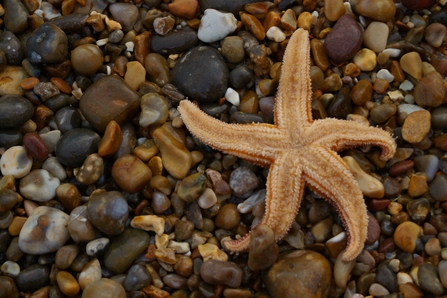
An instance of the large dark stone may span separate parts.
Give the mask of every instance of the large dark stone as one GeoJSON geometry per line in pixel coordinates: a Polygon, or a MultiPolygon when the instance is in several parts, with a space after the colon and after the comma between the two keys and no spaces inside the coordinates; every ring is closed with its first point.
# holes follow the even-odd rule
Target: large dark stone
{"type": "Polygon", "coordinates": [[[79,129],[74,129],[62,135],[56,146],[56,156],[61,163],[67,166],[72,167],[80,167],[83,163],[87,156],[93,153],[96,153],[98,148],[98,144],[100,140],[100,136],[98,134],[91,130],[83,128],[77,128],[79,129]]]}
{"type": "Polygon", "coordinates": [[[172,72],[172,81],[184,94],[188,96],[190,100],[196,100],[200,102],[211,102],[217,100],[224,95],[227,88],[229,73],[227,65],[219,52],[213,48],[205,46],[200,46],[194,48],[189,51],[176,63],[172,72]]]}
{"type": "Polygon", "coordinates": [[[150,43],[151,43],[151,52],[162,54],[172,54],[181,53],[189,49],[194,46],[198,44],[198,39],[196,31],[193,30],[188,27],[176,32],[171,32],[163,36],[161,35],[156,35],[152,36],[150,43]]]}
{"type": "Polygon", "coordinates": [[[29,38],[26,45],[26,53],[30,62],[35,63],[58,63],[64,61],[68,53],[68,40],[66,34],[57,26],[51,23],[45,23],[34,30],[34,31],[29,38]]]}
{"type": "Polygon", "coordinates": [[[0,50],[3,50],[6,56],[8,65],[21,65],[22,61],[25,56],[25,51],[24,47],[22,43],[12,32],[8,31],[3,31],[5,32],[0,33],[0,50]]]}
{"type": "Polygon", "coordinates": [[[32,103],[28,100],[20,96],[16,95],[6,95],[0,98],[0,116],[1,114],[0,128],[18,128],[27,121],[33,116],[34,111],[32,103]]]}

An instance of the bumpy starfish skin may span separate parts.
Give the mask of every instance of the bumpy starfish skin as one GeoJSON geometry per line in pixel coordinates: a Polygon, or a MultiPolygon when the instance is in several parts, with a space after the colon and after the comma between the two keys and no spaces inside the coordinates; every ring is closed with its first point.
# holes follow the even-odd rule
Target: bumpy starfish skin
{"type": "MultiPolygon", "coordinates": [[[[348,148],[371,145],[382,147],[381,159],[387,160],[394,155],[396,145],[389,133],[381,129],[355,122],[329,118],[313,121],[311,114],[311,82],[309,72],[310,59],[309,54],[309,39],[307,31],[298,29],[291,37],[285,53],[281,76],[275,104],[275,124],[227,124],[209,116],[188,100],[182,101],[178,108],[184,123],[191,132],[204,143],[214,148],[263,166],[270,166],[266,189],[266,202],[265,213],[260,223],[268,225],[275,233],[276,240],[283,238],[290,228],[296,216],[306,186],[323,198],[331,202],[339,213],[348,233],[348,244],[343,256],[343,260],[351,260],[357,257],[363,248],[367,233],[368,218],[363,196],[353,176],[346,165],[336,152],[348,148]]],[[[222,242],[226,249],[236,252],[247,251],[251,237],[247,234],[236,240],[226,239],[222,242]]]]}

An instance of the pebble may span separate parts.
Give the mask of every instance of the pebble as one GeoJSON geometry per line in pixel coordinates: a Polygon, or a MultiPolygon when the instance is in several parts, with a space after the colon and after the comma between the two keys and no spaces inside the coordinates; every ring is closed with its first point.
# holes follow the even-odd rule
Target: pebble
{"type": "Polygon", "coordinates": [[[16,95],[23,96],[24,92],[20,85],[21,81],[29,76],[25,69],[19,66],[7,66],[2,69],[0,66],[0,80],[3,82],[0,86],[0,95],[5,96],[12,95],[16,95]]]}
{"type": "Polygon", "coordinates": [[[438,170],[439,162],[439,158],[435,155],[429,154],[425,154],[427,155],[418,156],[413,159],[413,160],[418,171],[423,172],[427,175],[427,181],[431,182],[435,176],[435,175],[438,170]]]}
{"type": "Polygon", "coordinates": [[[0,35],[0,48],[3,52],[6,57],[8,65],[21,65],[22,61],[25,57],[25,49],[22,43],[15,34],[10,31],[3,31],[0,35]]]}
{"type": "Polygon", "coordinates": [[[138,256],[145,251],[149,244],[149,240],[150,238],[148,233],[144,231],[130,228],[125,228],[121,234],[112,239],[104,255],[104,264],[106,268],[116,274],[120,274],[126,272],[131,266],[138,256]]]}
{"type": "Polygon", "coordinates": [[[142,64],[140,62],[136,61],[131,61],[126,64],[126,72],[124,78],[124,80],[129,87],[134,90],[138,90],[140,86],[140,84],[144,82],[145,80],[146,75],[146,71],[142,64]]]}
{"type": "Polygon", "coordinates": [[[372,109],[370,113],[371,119],[376,123],[380,124],[385,122],[391,118],[397,111],[397,106],[393,104],[381,104],[372,109]]]}
{"type": "Polygon", "coordinates": [[[0,124],[0,128],[18,128],[22,125],[32,117],[34,112],[32,103],[24,98],[20,96],[16,95],[5,95],[0,98],[0,112],[3,116],[0,124]]]}
{"type": "Polygon", "coordinates": [[[53,176],[57,178],[61,181],[65,180],[67,176],[65,170],[61,164],[56,157],[52,156],[50,157],[49,157],[44,161],[42,165],[42,169],[46,170],[53,176]]]}
{"type": "Polygon", "coordinates": [[[165,35],[156,35],[151,38],[151,52],[162,54],[176,54],[181,53],[188,50],[199,42],[196,31],[188,27],[176,32],[171,32],[165,35]]]}
{"type": "Polygon", "coordinates": [[[72,263],[78,254],[79,250],[78,246],[71,244],[73,245],[69,245],[63,246],[56,252],[55,259],[55,263],[58,268],[63,269],[67,269],[72,263]]]}
{"type": "Polygon", "coordinates": [[[3,274],[14,278],[18,276],[20,272],[20,267],[17,263],[10,261],[5,261],[1,266],[1,271],[3,274]]]}
{"type": "Polygon", "coordinates": [[[151,283],[151,277],[149,272],[146,268],[146,267],[140,264],[134,264],[129,270],[124,281],[124,288],[128,291],[137,291],[147,286],[151,283]]]}
{"type": "Polygon", "coordinates": [[[362,43],[363,35],[362,30],[360,26],[353,18],[346,14],[341,17],[338,20],[327,36],[324,43],[327,54],[335,63],[341,63],[346,61],[352,58],[357,52],[360,48],[362,43]]]}
{"type": "Polygon", "coordinates": [[[46,159],[49,153],[49,151],[47,147],[41,137],[36,133],[27,133],[23,138],[22,144],[25,147],[27,151],[33,158],[41,161],[46,159]]]}
{"type": "Polygon", "coordinates": [[[111,241],[107,238],[103,237],[102,238],[98,238],[88,242],[85,248],[87,256],[94,257],[102,255],[110,242],[111,241]]]}
{"type": "Polygon", "coordinates": [[[78,281],[81,289],[84,290],[89,284],[98,280],[101,279],[101,266],[97,258],[93,259],[87,263],[80,273],[78,277],[78,281]]]}
{"type": "Polygon", "coordinates": [[[205,188],[205,189],[202,194],[198,197],[197,201],[199,206],[203,209],[207,209],[213,207],[218,201],[216,194],[213,190],[209,188],[205,188]]]}
{"type": "Polygon", "coordinates": [[[374,69],[377,63],[377,59],[376,54],[372,50],[365,48],[364,48],[357,52],[353,58],[353,62],[363,71],[370,71],[374,69]]]}
{"type": "Polygon", "coordinates": [[[127,298],[126,293],[124,288],[121,284],[114,280],[105,278],[100,279],[92,282],[83,290],[82,298],[105,298],[110,297],[123,298],[127,298]]]}
{"type": "Polygon", "coordinates": [[[445,96],[445,92],[441,75],[437,71],[432,71],[424,76],[416,85],[413,94],[415,102],[421,107],[436,107],[442,104],[445,96]]]}
{"type": "Polygon", "coordinates": [[[424,263],[419,266],[417,273],[418,283],[421,289],[430,293],[437,296],[441,295],[445,292],[438,275],[436,268],[433,264],[429,263],[424,263]]]}
{"type": "Polygon", "coordinates": [[[43,254],[56,251],[65,244],[65,243],[70,237],[67,227],[69,219],[69,216],[60,210],[50,207],[42,206],[35,209],[32,215],[28,217],[28,218],[21,230],[18,243],[21,250],[26,253],[31,254],[43,254]]]}
{"type": "Polygon", "coordinates": [[[397,246],[401,249],[406,252],[411,253],[415,250],[416,246],[417,239],[418,239],[422,232],[422,228],[417,224],[410,221],[406,221],[398,225],[393,236],[394,241],[397,246]]]}
{"type": "Polygon", "coordinates": [[[351,99],[354,104],[361,106],[363,105],[369,101],[371,101],[373,93],[373,87],[371,83],[369,81],[362,79],[357,82],[354,86],[351,91],[351,99]]]}
{"type": "Polygon", "coordinates": [[[97,45],[91,44],[84,44],[75,48],[71,53],[71,60],[73,68],[80,74],[86,76],[90,76],[96,73],[102,65],[104,60],[103,54],[101,50],[97,45]]]}
{"type": "Polygon", "coordinates": [[[298,250],[281,256],[275,264],[264,274],[262,278],[271,297],[316,297],[320,298],[324,297],[328,297],[330,290],[330,283],[332,276],[332,271],[329,262],[321,255],[312,251],[298,250]]]}
{"type": "Polygon", "coordinates": [[[158,236],[160,236],[164,233],[165,225],[165,219],[156,215],[142,215],[140,216],[135,216],[132,220],[130,224],[134,228],[142,229],[146,231],[151,231],[155,232],[158,236]]]}
{"type": "Polygon", "coordinates": [[[248,266],[251,270],[256,271],[266,269],[273,265],[276,261],[278,257],[279,251],[278,245],[276,243],[274,232],[266,225],[259,225],[250,233],[250,244],[249,251],[248,266]]]}
{"type": "Polygon", "coordinates": [[[446,130],[447,128],[447,108],[441,106],[436,108],[431,111],[431,125],[433,129],[438,130],[446,130]]]}
{"type": "Polygon", "coordinates": [[[81,112],[93,127],[102,133],[110,121],[116,121],[119,125],[123,124],[132,118],[138,111],[140,104],[140,96],[126,84],[122,79],[117,76],[105,76],[97,81],[84,92],[79,104],[81,112]]]}
{"type": "MultiPolygon", "coordinates": [[[[390,83],[394,81],[394,76],[386,69],[382,69],[377,72],[377,78],[385,80],[390,83]]],[[[391,91],[388,93],[391,99],[397,99],[397,98],[401,99],[403,98],[402,93],[398,90],[396,90],[395,93],[390,93],[393,91],[391,91]]]]}
{"type": "Polygon", "coordinates": [[[108,235],[118,235],[124,231],[125,225],[128,218],[128,205],[126,200],[120,192],[115,191],[105,192],[97,194],[93,194],[90,199],[87,208],[88,220],[99,230],[108,235]]]}
{"type": "Polygon", "coordinates": [[[45,23],[33,31],[26,44],[26,55],[30,62],[35,63],[58,63],[64,60],[68,53],[68,39],[64,32],[57,26],[51,23],[45,23]]]}
{"type": "Polygon", "coordinates": [[[47,171],[43,169],[37,169],[32,171],[20,180],[20,193],[26,198],[35,201],[42,202],[46,202],[52,199],[56,196],[56,188],[61,184],[58,178],[54,177],[47,171]]]}
{"type": "Polygon", "coordinates": [[[76,242],[87,242],[95,239],[97,232],[96,228],[93,225],[88,218],[88,213],[86,204],[75,208],[71,211],[69,220],[68,225],[68,230],[72,239],[76,242]]]}
{"type": "Polygon", "coordinates": [[[219,211],[215,219],[215,223],[218,228],[225,229],[232,229],[237,228],[240,222],[241,218],[240,214],[237,209],[236,205],[231,203],[223,206],[219,211]]]}
{"type": "Polygon", "coordinates": [[[377,283],[374,283],[370,286],[369,290],[369,294],[373,296],[377,296],[381,297],[390,294],[390,293],[386,288],[381,285],[377,283]]]}
{"type": "Polygon", "coordinates": [[[236,30],[237,26],[237,21],[232,13],[225,13],[218,10],[212,9],[206,9],[202,18],[198,31],[198,38],[202,41],[207,43],[211,43],[220,40],[224,38],[231,33],[236,30]]]}
{"type": "Polygon", "coordinates": [[[192,156],[188,149],[186,148],[184,138],[182,138],[183,132],[171,126],[171,122],[167,122],[154,130],[151,135],[160,151],[164,168],[173,177],[177,179],[181,179],[185,178],[190,168],[192,161],[192,156]]]}
{"type": "Polygon", "coordinates": [[[424,33],[424,37],[425,39],[431,46],[436,47],[440,47],[447,32],[447,27],[440,23],[432,23],[425,28],[424,33]]]}
{"type": "Polygon", "coordinates": [[[69,131],[62,135],[57,144],[55,150],[57,159],[63,164],[67,166],[74,167],[81,167],[87,157],[91,154],[97,151],[98,144],[100,140],[100,136],[92,130],[84,128],[78,128],[69,131]]]}
{"type": "Polygon", "coordinates": [[[364,195],[370,198],[382,198],[384,195],[384,186],[380,181],[363,171],[354,158],[346,155],[343,159],[346,164],[349,168],[360,188],[360,189],[364,195]]]}
{"type": "Polygon", "coordinates": [[[176,63],[172,71],[172,82],[180,91],[191,99],[201,102],[211,102],[215,101],[224,95],[227,88],[229,73],[227,65],[219,52],[213,48],[204,46],[193,48],[183,55],[176,63]]]}
{"type": "Polygon", "coordinates": [[[198,1],[196,0],[176,0],[168,4],[168,8],[171,13],[176,16],[188,19],[192,19],[195,15],[198,8],[198,1]]]}
{"type": "Polygon", "coordinates": [[[342,0],[337,0],[333,1],[328,1],[324,3],[324,9],[325,15],[329,21],[335,22],[336,21],[343,15],[345,14],[346,10],[342,0]]]}
{"type": "Polygon", "coordinates": [[[357,13],[369,18],[373,19],[377,21],[386,22],[390,20],[394,17],[396,10],[395,3],[391,0],[359,0],[356,5],[356,9],[357,13]]]}
{"type": "Polygon", "coordinates": [[[140,104],[141,106],[141,110],[139,122],[140,126],[145,127],[152,125],[157,125],[165,123],[168,117],[168,103],[165,97],[154,92],[146,94],[142,96],[140,104]]]}
{"type": "Polygon", "coordinates": [[[47,285],[49,281],[50,270],[48,266],[38,264],[34,264],[20,272],[15,281],[18,287],[21,291],[32,292],[37,290],[47,285]]]}
{"type": "Polygon", "coordinates": [[[237,196],[243,196],[253,190],[258,186],[259,182],[255,174],[247,167],[242,166],[234,170],[231,174],[229,184],[233,192],[237,196]]]}
{"type": "Polygon", "coordinates": [[[66,295],[71,297],[76,295],[79,293],[80,289],[79,285],[74,277],[69,272],[65,271],[59,271],[56,276],[57,285],[58,285],[62,293],[66,295]]]}
{"type": "Polygon", "coordinates": [[[404,122],[402,126],[402,135],[403,139],[410,143],[418,143],[422,141],[429,131],[431,126],[431,115],[429,111],[425,110],[419,110],[421,111],[416,111],[410,114],[406,117],[404,122]]]}
{"type": "Polygon", "coordinates": [[[419,54],[416,52],[410,52],[403,55],[400,60],[400,65],[403,71],[404,71],[419,81],[422,77],[422,61],[419,54]]]}
{"type": "Polygon", "coordinates": [[[445,187],[447,181],[447,177],[445,174],[441,174],[436,176],[430,184],[429,189],[430,196],[436,200],[442,202],[447,201],[447,190],[445,187]]]}
{"type": "Polygon", "coordinates": [[[0,167],[2,175],[11,175],[15,178],[18,179],[22,178],[27,175],[30,171],[33,164],[33,160],[30,154],[27,153],[26,149],[22,146],[13,146],[7,150],[3,153],[0,159],[0,167]]]}
{"type": "Polygon", "coordinates": [[[389,32],[389,27],[384,23],[382,22],[372,21],[365,30],[363,36],[363,43],[370,49],[376,53],[380,53],[386,48],[389,32]]]}
{"type": "Polygon", "coordinates": [[[138,10],[138,8],[134,5],[130,3],[114,3],[109,6],[109,10],[115,20],[120,23],[124,32],[127,32],[133,29],[134,25],[137,20],[139,15],[138,10]]]}
{"type": "Polygon", "coordinates": [[[239,287],[242,281],[242,277],[243,271],[235,263],[226,261],[210,260],[206,260],[202,265],[200,269],[200,275],[205,282],[216,285],[226,285],[233,288],[239,287]]]}
{"type": "Polygon", "coordinates": [[[3,2],[4,10],[5,8],[4,23],[5,27],[10,31],[15,34],[20,33],[24,31],[28,28],[28,19],[29,13],[25,6],[23,5],[21,1],[17,0],[6,0],[3,2]]]}

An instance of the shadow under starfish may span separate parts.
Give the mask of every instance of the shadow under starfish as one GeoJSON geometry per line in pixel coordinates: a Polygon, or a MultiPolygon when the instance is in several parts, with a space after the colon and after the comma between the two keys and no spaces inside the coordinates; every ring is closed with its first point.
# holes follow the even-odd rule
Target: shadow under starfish
{"type": "MultiPolygon", "coordinates": [[[[285,54],[274,110],[275,114],[274,125],[261,123],[245,124],[228,124],[209,116],[188,100],[181,101],[178,108],[184,123],[191,133],[204,143],[214,148],[262,166],[270,166],[266,189],[266,206],[264,215],[260,222],[270,227],[274,231],[277,242],[286,235],[296,217],[306,186],[320,196],[333,204],[340,215],[348,234],[348,244],[342,259],[346,261],[355,259],[362,251],[367,234],[368,217],[364,199],[356,181],[346,165],[336,152],[349,148],[370,145],[382,147],[381,159],[389,160],[395,153],[396,145],[389,133],[381,129],[357,122],[328,118],[321,120],[313,120],[311,113],[311,81],[309,73],[310,64],[309,39],[307,31],[298,28],[291,36],[285,54]]],[[[251,236],[247,234],[237,240],[223,239],[221,244],[227,249],[234,252],[248,251],[251,236]]]]}

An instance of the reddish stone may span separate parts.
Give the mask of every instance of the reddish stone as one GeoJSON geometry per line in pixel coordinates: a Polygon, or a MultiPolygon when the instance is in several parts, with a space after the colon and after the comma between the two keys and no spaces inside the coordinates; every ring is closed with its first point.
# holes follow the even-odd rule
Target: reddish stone
{"type": "Polygon", "coordinates": [[[390,200],[386,199],[371,199],[367,201],[367,204],[368,210],[374,212],[383,210],[388,207],[388,206],[391,202],[390,200]]]}
{"type": "Polygon", "coordinates": [[[23,141],[23,145],[26,149],[29,154],[34,158],[38,160],[43,160],[48,156],[49,152],[49,151],[46,145],[41,138],[37,133],[33,132],[34,133],[28,133],[24,136],[23,141]]]}

